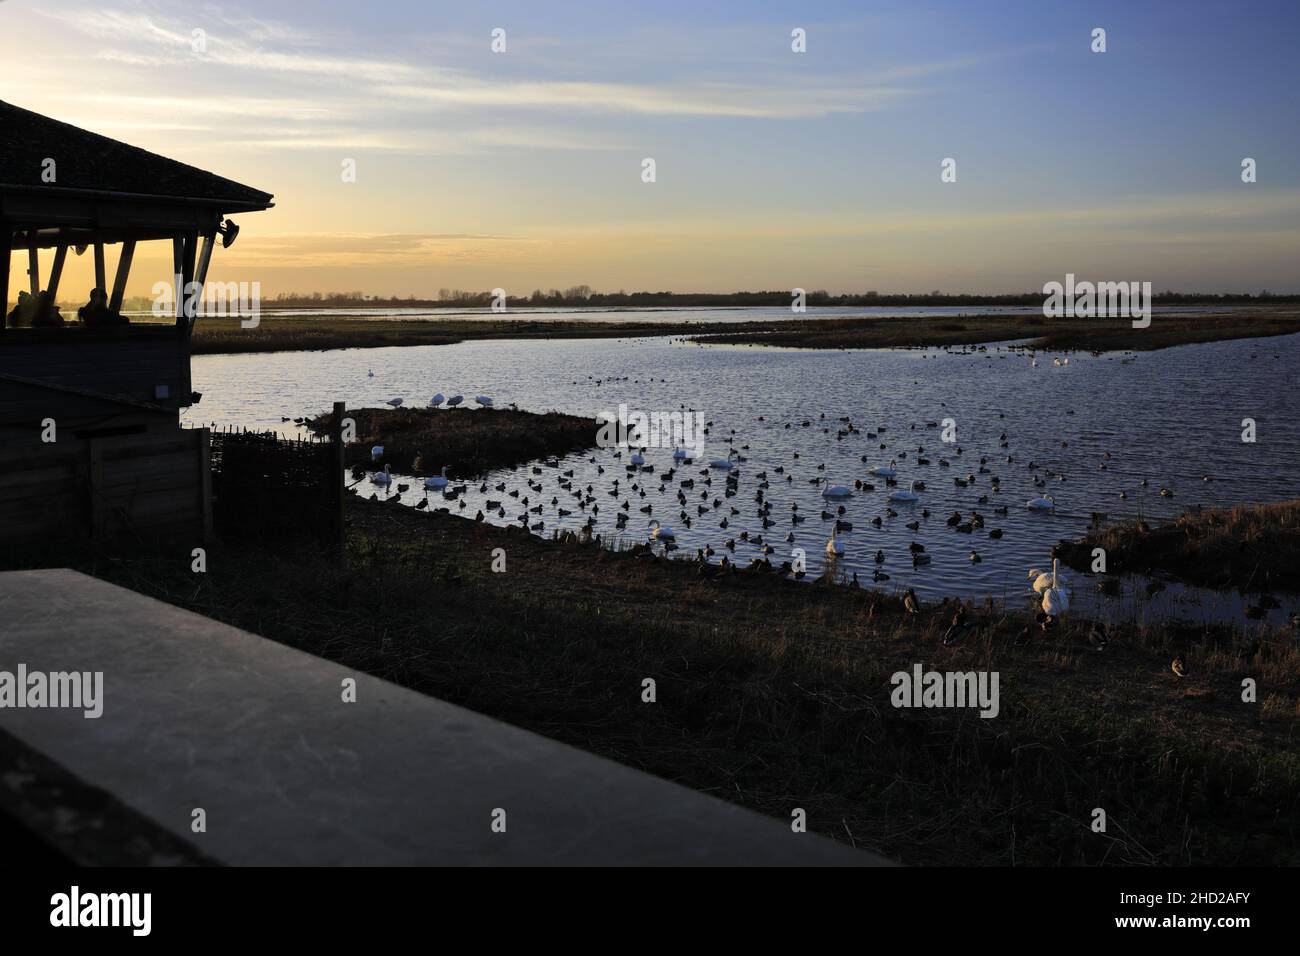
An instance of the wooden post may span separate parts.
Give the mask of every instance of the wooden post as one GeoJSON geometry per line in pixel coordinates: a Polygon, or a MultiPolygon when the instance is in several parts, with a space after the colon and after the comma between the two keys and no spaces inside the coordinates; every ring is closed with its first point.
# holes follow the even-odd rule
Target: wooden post
{"type": "Polygon", "coordinates": [[[7,317],[9,312],[8,299],[12,246],[12,235],[11,228],[7,222],[0,220],[0,333],[2,335],[7,324],[7,317]]]}
{"type": "Polygon", "coordinates": [[[49,279],[48,289],[52,304],[56,298],[67,254],[68,248],[67,243],[60,243],[56,248],[55,256],[49,279]]]}
{"type": "Polygon", "coordinates": [[[123,241],[109,306],[112,311],[116,312],[120,311],[133,258],[136,244],[136,239],[123,241]]]}
{"type": "Polygon", "coordinates": [[[185,246],[184,236],[174,236],[173,241],[173,269],[170,281],[175,295],[175,314],[177,327],[180,328],[184,322],[184,285],[183,281],[185,246]]]}
{"type": "Polygon", "coordinates": [[[334,501],[332,512],[335,526],[334,543],[341,551],[344,541],[345,460],[343,434],[343,423],[346,406],[344,402],[335,402],[333,406],[333,418],[331,430],[333,445],[333,474],[331,480],[334,501]]]}
{"type": "Polygon", "coordinates": [[[202,529],[203,533],[203,541],[205,546],[210,542],[212,534],[212,495],[211,472],[211,432],[207,427],[201,430],[200,448],[202,529]]]}
{"type": "Polygon", "coordinates": [[[201,299],[210,264],[215,241],[215,233],[210,233],[203,236],[204,240],[202,250],[198,258],[194,280],[197,286],[198,294],[201,299]]]}
{"type": "MultiPolygon", "coordinates": [[[[194,281],[196,264],[197,248],[197,234],[191,233],[184,238],[181,271],[182,280],[181,285],[182,295],[184,299],[187,290],[194,281]]],[[[178,326],[187,338],[193,325],[192,319],[186,316],[183,309],[178,318],[178,326]]],[[[196,300],[193,306],[196,316],[199,304],[196,300]]]]}
{"type": "Polygon", "coordinates": [[[28,229],[28,248],[29,268],[28,268],[30,292],[33,297],[37,296],[40,290],[39,281],[39,261],[37,247],[37,232],[33,229],[28,229]]]}
{"type": "Polygon", "coordinates": [[[105,265],[104,246],[102,242],[96,241],[94,245],[95,287],[106,292],[107,292],[106,270],[105,265]]]}

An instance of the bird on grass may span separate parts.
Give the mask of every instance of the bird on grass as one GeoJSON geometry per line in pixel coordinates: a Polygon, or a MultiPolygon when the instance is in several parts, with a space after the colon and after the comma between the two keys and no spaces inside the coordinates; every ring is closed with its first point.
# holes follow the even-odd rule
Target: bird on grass
{"type": "Polygon", "coordinates": [[[909,588],[904,592],[903,604],[906,611],[909,615],[916,615],[919,613],[920,605],[913,589],[909,588]]]}
{"type": "Polygon", "coordinates": [[[1180,655],[1175,657],[1171,663],[1171,670],[1178,678],[1185,678],[1187,674],[1186,666],[1183,657],[1180,655]]]}
{"type": "Polygon", "coordinates": [[[1099,622],[1093,622],[1088,632],[1087,637],[1088,643],[1094,650],[1099,651],[1103,650],[1109,642],[1107,631],[1103,624],[1099,622]]]}
{"type": "Polygon", "coordinates": [[[960,642],[974,626],[966,622],[966,611],[964,605],[959,605],[952,618],[949,627],[943,635],[942,642],[945,646],[950,646],[960,642]]]}

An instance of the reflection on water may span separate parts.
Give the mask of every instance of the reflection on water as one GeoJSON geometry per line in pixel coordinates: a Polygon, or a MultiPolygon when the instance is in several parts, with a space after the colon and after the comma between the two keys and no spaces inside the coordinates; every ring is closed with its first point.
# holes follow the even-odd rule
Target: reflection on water
{"type": "MultiPolygon", "coordinates": [[[[880,549],[888,588],[913,587],[924,598],[952,595],[1020,599],[1029,567],[1048,567],[1053,542],[1086,532],[1092,516],[1170,518],[1188,507],[1274,501],[1300,496],[1300,424],[1295,389],[1300,335],[1182,347],[1132,355],[1070,355],[1067,366],[1006,349],[825,351],[696,346],[669,339],[480,341],[444,346],[194,357],[193,384],[204,396],[187,421],[282,429],[281,418],[317,413],[340,399],[352,407],[376,406],[396,396],[421,406],[436,392],[492,395],[498,405],[593,416],[624,404],[647,412],[694,409],[712,423],[703,458],[723,458],[733,446],[742,454],[735,497],[725,498],[723,473],[694,462],[663,481],[673,464],[671,448],[651,448],[644,457],[655,472],[630,474],[612,449],[573,454],[534,476],[531,467],[498,471],[471,482],[459,500],[429,502],[471,516],[482,509],[495,524],[517,523],[522,512],[547,535],[560,528],[579,529],[595,509],[581,508],[575,492],[595,499],[597,534],[629,541],[646,541],[651,518],[674,530],[680,556],[706,546],[743,564],[763,553],[742,531],[774,547],[773,562],[789,559],[793,547],[806,549],[810,576],[820,572],[833,522],[821,516],[844,506],[840,571],[870,584],[880,549]],[[926,485],[915,505],[889,504],[885,483],[866,472],[896,458],[900,488],[917,478],[926,485]],[[828,505],[814,479],[836,484],[873,482],[876,488],[828,505]],[[945,523],[952,513],[983,515],[985,527],[964,535],[945,523]],[[755,497],[764,471],[771,527],[763,527],[755,497]],[[1031,512],[1024,503],[1042,494],[1056,498],[1055,512],[1031,512]],[[957,443],[945,444],[933,422],[955,421],[957,443]],[[1257,421],[1258,442],[1241,442],[1243,418],[1257,421]],[[910,543],[922,544],[931,563],[913,568],[910,543]],[[627,527],[620,533],[614,520],[624,500],[629,504],[627,527]],[[488,509],[488,501],[502,502],[505,518],[488,509]]],[[[1101,606],[1113,620],[1141,612],[1241,619],[1239,600],[1176,587],[1144,606],[1092,594],[1091,583],[1079,582],[1075,601],[1101,606]]],[[[414,505],[425,493],[415,480],[402,499],[414,505]]]]}

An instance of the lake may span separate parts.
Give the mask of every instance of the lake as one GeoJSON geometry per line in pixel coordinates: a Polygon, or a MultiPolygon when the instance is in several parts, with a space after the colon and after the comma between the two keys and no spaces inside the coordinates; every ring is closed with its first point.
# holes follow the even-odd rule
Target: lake
{"type": "MultiPolygon", "coordinates": [[[[832,522],[820,516],[842,504],[854,530],[841,535],[846,551],[837,569],[870,585],[877,550],[885,551],[886,590],[913,587],[924,600],[950,595],[1017,599],[1025,593],[1028,568],[1049,568],[1052,544],[1085,531],[1094,512],[1110,517],[1172,517],[1189,507],[1275,501],[1300,496],[1300,408],[1295,391],[1300,335],[1195,345],[1137,354],[1069,354],[1067,366],[1000,345],[970,348],[821,351],[688,344],[669,338],[470,341],[458,345],[194,357],[193,382],[203,401],[182,416],[190,425],[234,425],[297,432],[280,420],[325,411],[338,399],[353,407],[378,406],[394,396],[420,407],[435,393],[493,396],[497,405],[592,416],[626,406],[648,412],[696,411],[712,423],[703,458],[726,458],[731,437],[743,456],[736,497],[723,499],[723,473],[712,470],[712,488],[705,489],[704,461],[683,467],[661,492],[661,474],[673,465],[671,447],[645,452],[657,472],[630,477],[612,449],[566,456],[558,468],[503,470],[470,483],[462,502],[430,501],[472,517],[489,499],[505,503],[507,517],[488,516],[495,524],[517,523],[523,496],[543,505],[541,534],[580,527],[590,513],[556,485],[561,471],[574,470],[573,489],[591,487],[599,508],[595,531],[616,538],[615,514],[624,499],[632,505],[623,541],[645,541],[651,517],[674,529],[682,558],[711,545],[717,562],[728,539],[737,540],[732,559],[743,564],[762,552],[739,538],[744,530],[774,546],[773,562],[786,560],[795,546],[806,550],[810,577],[821,570],[832,522]],[[915,478],[927,483],[918,504],[888,506],[886,484],[866,471],[896,458],[900,488],[915,478]],[[876,488],[828,506],[812,478],[838,484],[872,481],[876,488]],[[945,524],[952,512],[983,514],[986,528],[963,535],[945,524]],[[774,526],[763,529],[754,496],[764,470],[774,526]],[[1044,493],[1057,499],[1056,512],[1030,512],[1025,501],[1044,493]],[[907,548],[913,540],[923,545],[932,563],[914,569],[907,548]],[[957,443],[945,443],[931,423],[954,419],[957,443]],[[685,476],[696,480],[687,497],[688,528],[676,495],[685,476]],[[1256,420],[1258,441],[1242,442],[1244,418],[1256,420]],[[847,417],[858,431],[839,438],[847,417]],[[541,495],[528,489],[530,479],[545,484],[541,495]],[[607,494],[619,478],[620,495],[607,494]]],[[[1173,586],[1153,601],[1132,594],[1102,599],[1081,583],[1075,602],[1114,617],[1171,616],[1242,620],[1239,596],[1173,586]]],[[[403,498],[412,505],[425,496],[420,481],[403,498]]]]}

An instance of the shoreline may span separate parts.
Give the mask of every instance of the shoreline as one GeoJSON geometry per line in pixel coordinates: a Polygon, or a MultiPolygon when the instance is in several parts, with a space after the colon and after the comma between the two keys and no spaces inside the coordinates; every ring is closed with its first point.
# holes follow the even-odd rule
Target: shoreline
{"type": "Polygon", "coordinates": [[[1156,316],[1148,329],[1133,329],[1129,320],[1079,319],[1047,319],[1035,313],[963,317],[900,317],[840,318],[714,323],[688,322],[667,323],[518,319],[381,319],[317,316],[267,318],[255,329],[243,329],[235,318],[204,318],[198,322],[192,341],[192,354],[230,354],[452,344],[484,339],[561,339],[675,337],[704,345],[718,344],[821,349],[844,349],[975,346],[1016,340],[1026,350],[1148,351],[1185,344],[1300,333],[1300,310],[1286,308],[1225,313],[1193,313],[1156,316]]]}

